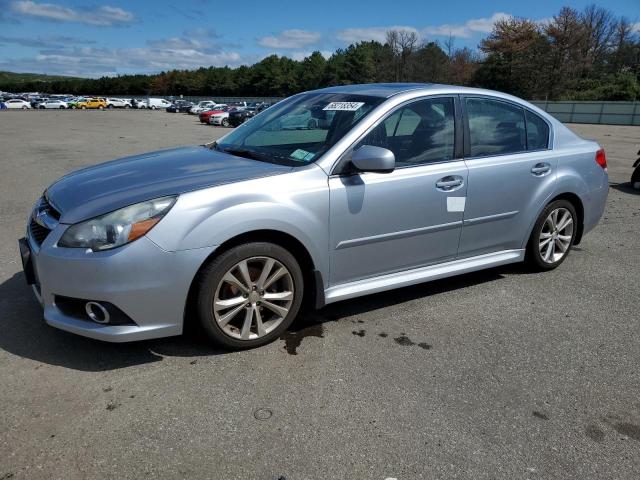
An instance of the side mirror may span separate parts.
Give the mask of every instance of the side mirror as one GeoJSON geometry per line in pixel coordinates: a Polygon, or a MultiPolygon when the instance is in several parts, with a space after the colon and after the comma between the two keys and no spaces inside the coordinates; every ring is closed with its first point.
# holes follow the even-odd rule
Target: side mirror
{"type": "Polygon", "coordinates": [[[351,159],[351,163],[355,166],[357,170],[365,172],[391,173],[395,168],[395,156],[393,152],[385,148],[375,146],[365,145],[354,152],[351,159]]]}

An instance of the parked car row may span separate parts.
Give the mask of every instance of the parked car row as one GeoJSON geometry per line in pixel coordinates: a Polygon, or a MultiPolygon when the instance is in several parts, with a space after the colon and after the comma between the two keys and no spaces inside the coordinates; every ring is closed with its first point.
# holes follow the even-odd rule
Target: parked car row
{"type": "MultiPolygon", "coordinates": [[[[172,101],[161,98],[147,98],[142,100],[105,97],[75,97],[67,95],[53,95],[45,97],[35,93],[28,94],[0,94],[0,108],[25,110],[32,109],[112,109],[116,108],[129,109],[149,109],[153,110],[164,109],[170,113],[184,113],[199,115],[200,122],[207,124],[226,127],[239,125],[272,105],[265,102],[245,102],[219,103],[213,100],[204,100],[197,103],[182,99],[176,99],[172,101]]],[[[319,125],[320,119],[315,119],[309,114],[290,125],[291,129],[311,127],[319,125]]]]}

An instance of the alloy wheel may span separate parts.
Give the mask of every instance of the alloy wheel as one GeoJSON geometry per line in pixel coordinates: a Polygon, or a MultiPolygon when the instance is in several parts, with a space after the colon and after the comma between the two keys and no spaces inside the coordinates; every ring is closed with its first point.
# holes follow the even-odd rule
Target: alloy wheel
{"type": "Polygon", "coordinates": [[[574,228],[573,216],[569,210],[561,207],[551,211],[543,224],[540,234],[538,247],[541,258],[545,263],[552,264],[561,260],[568,252],[573,238],[574,228]]]}
{"type": "Polygon", "coordinates": [[[215,320],[226,335],[239,340],[255,340],[269,334],[283,322],[292,305],[295,293],[292,275],[282,263],[272,257],[260,256],[246,259],[239,262],[226,272],[216,289],[212,306],[215,320]]]}

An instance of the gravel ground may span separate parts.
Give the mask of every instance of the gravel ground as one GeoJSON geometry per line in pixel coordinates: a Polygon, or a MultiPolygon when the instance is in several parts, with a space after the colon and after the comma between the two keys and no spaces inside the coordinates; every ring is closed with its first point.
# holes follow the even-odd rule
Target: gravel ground
{"type": "Polygon", "coordinates": [[[219,352],[189,336],[121,345],[101,343],[55,330],[44,324],[41,311],[24,282],[16,246],[32,203],[49,183],[69,170],[124,155],[176,145],[202,143],[221,135],[225,130],[199,125],[195,117],[154,112],[125,111],[1,112],[0,117],[0,444],[0,479],[169,478],[212,479],[415,479],[419,478],[534,479],[640,478],[640,369],[639,326],[640,196],[627,186],[640,141],[640,127],[571,125],[578,134],[599,140],[607,149],[612,186],[604,219],[557,271],[533,275],[514,265],[335,304],[311,315],[280,340],[263,348],[237,353],[219,352]]]}

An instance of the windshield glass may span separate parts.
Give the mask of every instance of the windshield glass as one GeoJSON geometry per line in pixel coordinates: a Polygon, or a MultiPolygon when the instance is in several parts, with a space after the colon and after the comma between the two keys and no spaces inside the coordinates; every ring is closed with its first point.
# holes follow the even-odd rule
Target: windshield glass
{"type": "Polygon", "coordinates": [[[301,166],[314,162],[338,141],[373,109],[382,102],[384,98],[359,95],[328,93],[308,93],[289,98],[251,118],[219,141],[213,144],[214,148],[233,154],[286,165],[301,166]]]}

